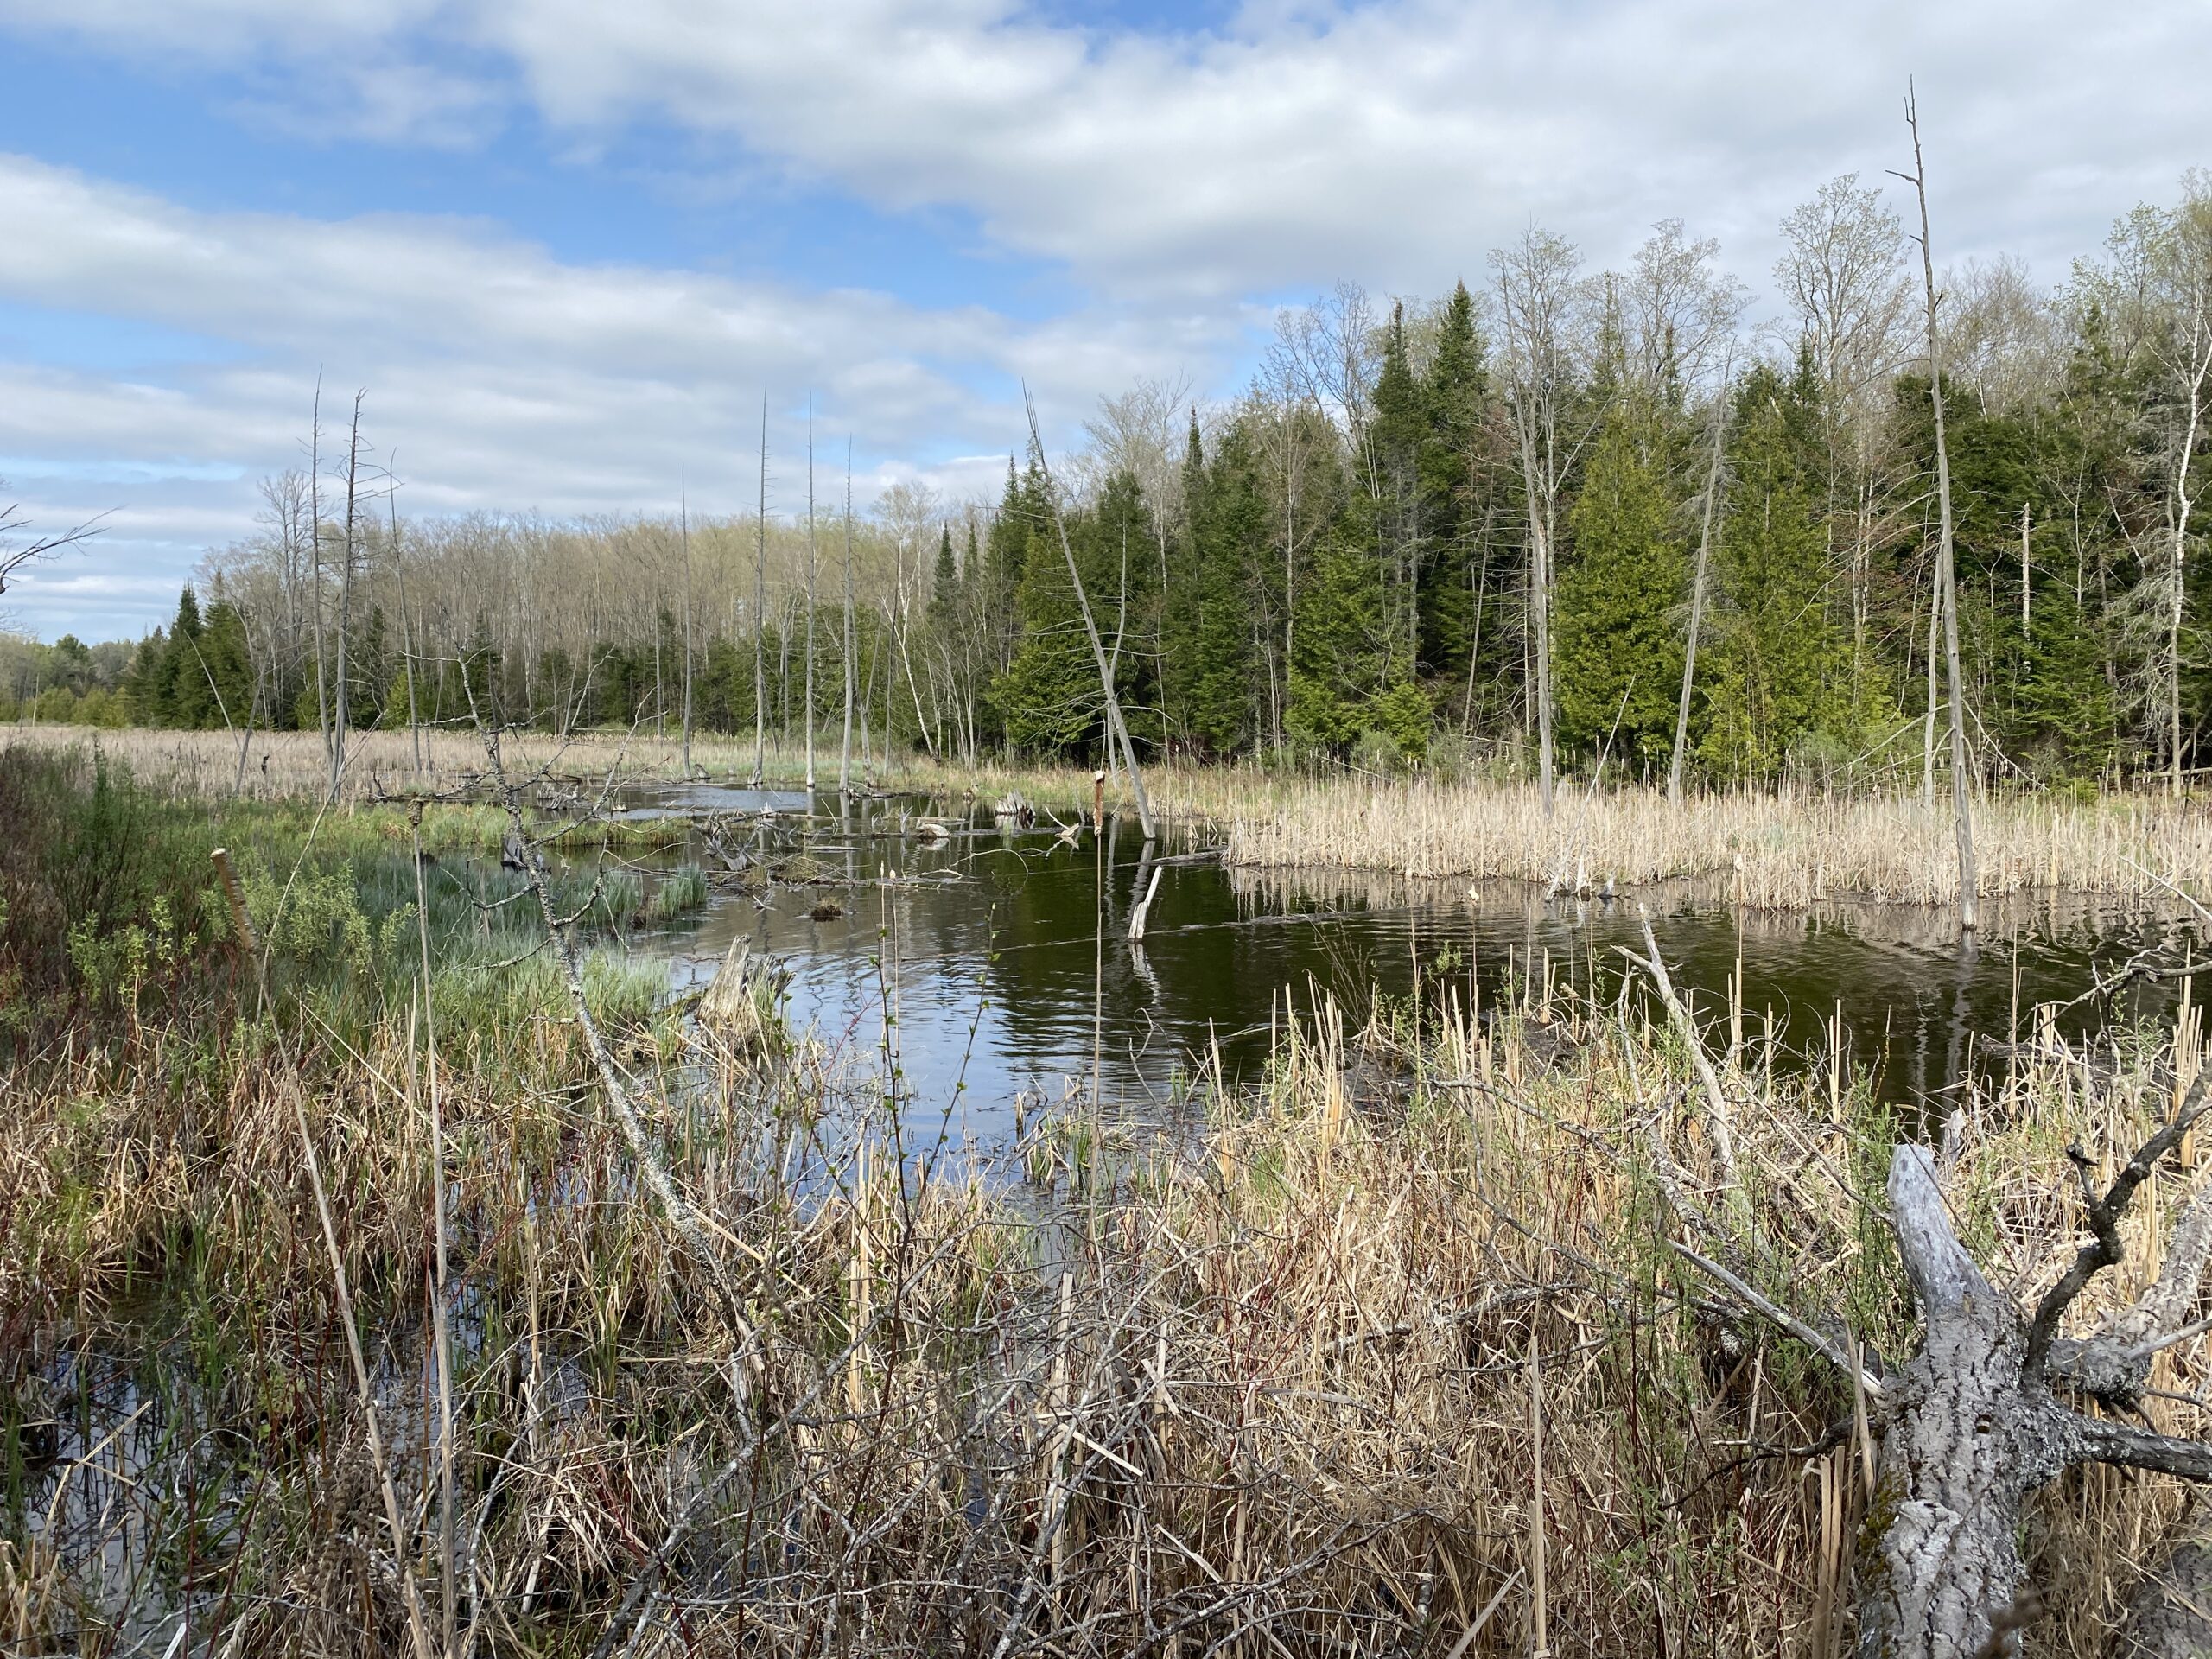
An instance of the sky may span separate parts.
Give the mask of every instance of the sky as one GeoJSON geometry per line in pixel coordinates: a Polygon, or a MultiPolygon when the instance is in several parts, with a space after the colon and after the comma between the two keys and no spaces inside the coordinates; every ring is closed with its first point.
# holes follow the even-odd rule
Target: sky
{"type": "Polygon", "coordinates": [[[361,396],[363,430],[410,516],[484,511],[567,517],[749,509],[767,400],[771,512],[804,511],[810,405],[825,499],[852,443],[861,501],[905,479],[960,499],[994,495],[1033,389],[1050,447],[1073,446],[1098,400],[1149,376],[1228,397],[1248,379],[1277,310],[1350,278],[1379,295],[1431,296],[1489,280],[1488,252],[1536,224],[1573,238],[1594,266],[1624,264],[1656,220],[1681,217],[1758,295],[1769,292],[1780,219],[1829,178],[1910,166],[1901,98],[1917,84],[1939,262],[2014,253],[2053,283],[2135,202],[2171,200],[2186,168],[2212,164],[2202,0],[1249,0],[1249,4],[988,0],[0,0],[0,503],[49,532],[104,514],[90,547],[10,585],[0,621],[39,636],[133,637],[166,618],[204,553],[252,532],[261,478],[305,463],[318,382],[328,428],[361,396]]]}

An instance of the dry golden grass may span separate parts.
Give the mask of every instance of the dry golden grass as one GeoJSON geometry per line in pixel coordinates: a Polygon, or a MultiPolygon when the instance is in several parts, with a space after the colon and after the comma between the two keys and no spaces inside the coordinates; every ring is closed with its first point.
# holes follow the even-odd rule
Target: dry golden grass
{"type": "MultiPolygon", "coordinates": [[[[1854,1444],[1804,1449],[1850,1415],[1850,1389],[1796,1343],[1731,1313],[1663,1244],[1681,1225],[1654,1169],[1660,1147],[1696,1196],[1720,1176],[1685,1102],[1690,1071],[1675,1041],[1611,1012],[1541,1001],[1478,1020],[1449,1001],[1410,1026],[1348,1031],[1325,999],[1285,1030],[1266,1084],[1214,1093],[1188,1123],[1110,1121],[1078,1108],[1034,1131],[1002,1179],[889,1155],[927,1131],[925,1110],[887,1121],[870,1087],[843,1096],[810,1046],[765,1073],[696,1033],[639,1063],[649,1112],[675,1178],[727,1247],[702,1262],[640,1198],[601,1107],[563,1086],[570,1039],[557,1027],[519,1034],[496,1078],[480,1051],[446,1077],[456,1294],[470,1323],[457,1387],[461,1624],[481,1614],[483,1652],[876,1653],[1448,1652],[1495,1599],[1473,1655],[1532,1648],[1532,1409],[1543,1413],[1548,1640],[1557,1654],[1838,1655],[1849,1643],[1847,1567],[1861,1503],[1854,1444]]],[[[427,1116],[404,1031],[290,1069],[264,1046],[185,1064],[156,1037],[123,1064],[79,1052],[18,1094],[0,1135],[0,1317],[21,1368],[77,1344],[135,1354],[152,1338],[107,1300],[167,1270],[220,1382],[157,1389],[163,1436],[130,1490],[87,1471],[75,1515],[198,1564],[200,1629],[244,1654],[397,1651],[405,1634],[292,1122],[301,1082],[351,1278],[376,1307],[393,1383],[384,1406],[418,1594],[437,1605],[435,1425],[420,1319],[432,1231],[427,1116]],[[249,1498],[242,1535],[194,1534],[172,1459],[200,1446],[192,1476],[249,1498]]],[[[1904,1354],[1910,1315],[1878,1211],[1890,1130],[1863,1095],[1746,1054],[1722,1067],[1757,1233],[1741,1242],[1768,1294],[1904,1354]]],[[[2077,1216],[2066,1141],[2124,1156],[2173,1096],[2163,1052],[2130,1050],[2094,1096],[2081,1058],[2049,1046],[1967,1102],[1952,1202],[1994,1283],[2029,1299],[2062,1269],[2077,1216]]],[[[2031,1634],[2031,1653],[2089,1656],[2178,1502],[2171,1482],[2088,1471],[2038,1500],[2033,1572],[2055,1613],[2031,1634]]],[[[82,1559],[33,1555],[39,1587],[10,1616],[51,1645],[125,1627],[82,1559]]],[[[2207,1381],[2203,1338],[2161,1354],[2156,1385],[2186,1394],[2207,1381]]],[[[2177,1209],[2185,1183],[2169,1179],[2130,1230],[2132,1272],[2143,1271],[2152,1215],[2177,1209]]],[[[2126,1271],[2101,1281],[2077,1313],[2085,1323],[2133,1287],[2126,1271]]],[[[2156,1400],[2163,1427],[2198,1430],[2196,1406],[2156,1400]]]]}
{"type": "MultiPolygon", "coordinates": [[[[1548,820],[1532,786],[1497,782],[1392,781],[1267,772],[1255,766],[1160,766],[1146,774],[1156,812],[1221,841],[1232,865],[1383,870],[1408,878],[1503,878],[1569,891],[1719,877],[1729,901],[1753,909],[1798,910],[1833,897],[1939,906],[1956,904],[1957,871],[1948,805],[1924,810],[1915,798],[1751,790],[1691,796],[1677,806],[1648,788],[1563,789],[1548,820]]],[[[2212,812],[2147,793],[2110,795],[2089,804],[2053,795],[1993,794],[1976,808],[1979,888],[1985,897],[2048,889],[2140,898],[2212,884],[2212,812]]],[[[226,733],[0,727],[0,743],[80,746],[96,740],[147,785],[182,795],[292,798],[319,797],[328,786],[327,759],[315,733],[264,733],[252,737],[242,771],[238,742],[226,733]]],[[[341,795],[356,800],[428,787],[453,791],[483,775],[483,742],[470,732],[425,733],[421,771],[409,733],[373,731],[356,737],[341,795]]],[[[866,776],[872,786],[992,799],[1014,788],[1064,817],[1090,804],[1091,775],[1077,768],[942,765],[906,753],[879,757],[866,776]]],[[[517,732],[503,738],[510,765],[595,781],[674,782],[682,775],[681,742],[647,732],[561,739],[517,732]]],[[[691,763],[717,784],[744,782],[753,763],[751,739],[698,736],[691,763]]],[[[804,774],[800,752],[771,747],[766,765],[770,783],[790,788],[804,774]]],[[[835,748],[817,750],[817,785],[835,788],[835,748]]],[[[1108,804],[1128,811],[1129,793],[1116,779],[1108,804]]]]}
{"type": "MultiPolygon", "coordinates": [[[[1847,798],[1755,791],[1693,796],[1674,807],[1658,790],[1562,791],[1554,817],[1546,819],[1532,787],[1491,784],[1329,784],[1279,786],[1251,810],[1224,811],[1230,861],[1254,865],[1381,868],[1410,876],[1505,877],[1568,890],[1720,876],[1732,902],[1756,908],[1798,909],[1835,896],[1942,906],[1956,903],[1958,881],[1950,813],[1897,797],[1847,798]]],[[[2046,888],[2135,896],[2165,893],[2164,880],[2195,887],[2212,880],[2212,817],[2196,804],[2148,796],[2111,796],[2090,805],[2045,796],[1996,796],[1980,804],[1974,824],[1980,890],[1985,896],[2046,888]]]]}

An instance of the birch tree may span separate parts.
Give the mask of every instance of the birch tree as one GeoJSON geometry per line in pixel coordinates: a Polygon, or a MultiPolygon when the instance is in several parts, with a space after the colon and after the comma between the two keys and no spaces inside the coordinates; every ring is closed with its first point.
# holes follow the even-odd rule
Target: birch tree
{"type": "Polygon", "coordinates": [[[1558,529],[1572,450],[1567,405],[1580,365],[1580,335],[1589,302],[1578,251],[1565,239],[1532,226],[1519,241],[1491,255],[1497,278],[1508,404],[1527,518],[1529,605],[1532,620],[1530,693],[1537,728],[1540,797],[1546,817],[1553,811],[1554,772],[1551,607],[1558,529]]]}

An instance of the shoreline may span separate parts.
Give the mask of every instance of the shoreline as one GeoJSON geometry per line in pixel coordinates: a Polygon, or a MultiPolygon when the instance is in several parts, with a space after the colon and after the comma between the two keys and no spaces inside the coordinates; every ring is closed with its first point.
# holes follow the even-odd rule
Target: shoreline
{"type": "MultiPolygon", "coordinates": [[[[1147,773],[1156,818],[1217,832],[1224,861],[1240,868],[1372,871],[1416,880],[1516,880],[1571,897],[1688,882],[1722,882],[1726,903],[1749,910],[1803,911],[1832,901],[1948,908],[1958,898],[1948,808],[1898,796],[1832,796],[1789,790],[1695,793],[1672,805],[1659,790],[1637,785],[1593,790],[1567,783],[1547,819],[1532,785],[1508,781],[1306,776],[1246,766],[1161,766],[1147,773]]],[[[1975,810],[1980,896],[1987,899],[2042,892],[2146,899],[2212,885],[2212,816],[2165,796],[2123,791],[2087,801],[2051,794],[1989,794],[1975,810]]],[[[327,762],[317,733],[254,734],[244,752],[231,733],[20,725],[0,729],[0,747],[93,746],[125,760],[142,783],[183,798],[314,798],[327,791],[327,762]]],[[[481,744],[473,734],[425,733],[420,772],[412,734],[381,730],[358,737],[339,798],[351,804],[464,787],[484,770],[481,744]]],[[[1090,808],[1091,775],[1077,767],[963,766],[901,754],[874,757],[865,787],[995,798],[1012,788],[1061,818],[1090,808]]],[[[574,778],[638,786],[681,782],[683,744],[677,738],[592,734],[565,739],[518,732],[505,738],[512,760],[574,778]]],[[[692,777],[743,786],[754,753],[749,740],[694,736],[692,777]]],[[[772,747],[764,769],[768,787],[804,789],[803,751],[772,747]]],[[[817,747],[815,793],[835,793],[836,755],[817,747]]],[[[1109,785],[1109,807],[1128,810],[1127,791],[1109,785]]]]}

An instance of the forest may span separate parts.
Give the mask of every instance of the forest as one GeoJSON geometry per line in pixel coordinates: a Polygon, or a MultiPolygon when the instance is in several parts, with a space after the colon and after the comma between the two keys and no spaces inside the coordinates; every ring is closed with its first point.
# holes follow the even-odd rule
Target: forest
{"type": "MultiPolygon", "coordinates": [[[[1786,217],[1770,305],[1725,270],[1718,245],[1662,221],[1623,270],[1592,271],[1574,245],[1534,228],[1439,299],[1375,298],[1351,283],[1282,314],[1243,396],[1215,404],[1156,382],[1102,400],[1071,461],[1016,444],[997,500],[956,503],[906,482],[861,515],[809,454],[804,509],[769,510],[770,456],[732,457],[730,487],[758,484],[753,513],[570,524],[486,516],[410,522],[368,450],[361,398],[341,425],[316,415],[310,467],[266,480],[256,532],[211,553],[172,622],[134,647],[10,644],[0,665],[1,715],[81,723],[353,730],[482,718],[562,732],[608,726],[791,735],[855,706],[866,747],[1077,760],[1100,752],[1104,703],[1068,572],[1080,573],[1138,744],[1178,757],[1335,759],[1371,770],[1611,766],[1732,784],[1794,775],[1878,783],[1933,769],[1939,710],[1936,374],[1945,395],[1970,765],[1992,782],[2182,778],[2196,764],[2209,706],[2201,514],[2212,389],[2212,178],[2192,171],[2171,204],[2136,207],[2053,288],[2009,258],[1944,271],[1932,365],[1916,239],[1875,187],[1841,176],[1786,217]]],[[[799,458],[776,456],[776,493],[793,496],[799,458]]]]}
{"type": "MultiPolygon", "coordinates": [[[[773,454],[770,397],[712,474],[671,455],[667,503],[608,518],[412,514],[374,392],[318,391],[247,534],[205,553],[166,624],[134,640],[0,639],[0,1649],[163,1656],[1230,1655],[2130,1656],[2212,1652],[2211,1047],[2203,1020],[2212,827],[2189,784],[2212,760],[2205,484],[2212,426],[2212,174],[2190,173],[2051,282],[2018,258],[1944,263],[1924,192],[1840,176],[1784,217],[1764,294],[1681,219],[1659,221],[1616,269],[1538,227],[1412,296],[1342,285],[1269,315],[1236,396],[1154,379],[1101,397],[1078,435],[1021,421],[984,498],[857,486],[844,430],[773,454]]],[[[0,574],[107,555],[89,524],[41,543],[0,511],[0,574]]]]}

